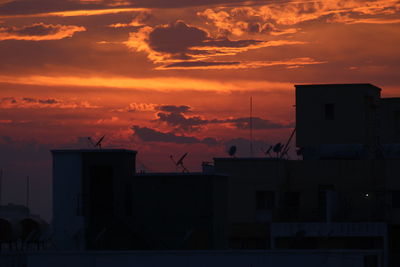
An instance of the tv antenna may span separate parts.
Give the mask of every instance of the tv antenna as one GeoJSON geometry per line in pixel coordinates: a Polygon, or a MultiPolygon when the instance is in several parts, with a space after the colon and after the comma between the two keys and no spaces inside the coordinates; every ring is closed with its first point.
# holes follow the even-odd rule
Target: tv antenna
{"type": "Polygon", "coordinates": [[[272,159],[272,155],[270,153],[273,148],[273,147],[271,144],[267,150],[263,150],[261,147],[261,150],[264,154],[266,157],[271,157],[272,159]]]}
{"type": "Polygon", "coordinates": [[[290,148],[289,146],[293,137],[296,132],[296,127],[295,127],[292,132],[287,142],[283,148],[283,150],[281,154],[280,158],[282,158],[286,155],[287,155],[290,148]]]}
{"type": "Polygon", "coordinates": [[[188,154],[188,152],[187,152],[183,154],[178,161],[175,161],[172,154],[171,156],[170,154],[170,158],[176,167],[177,169],[181,167],[182,173],[189,173],[189,171],[184,165],[183,161],[188,154]]]}
{"type": "Polygon", "coordinates": [[[101,149],[101,146],[103,139],[104,141],[105,135],[104,135],[96,142],[95,143],[91,137],[87,137],[88,140],[91,145],[95,148],[101,149]]]}
{"type": "Polygon", "coordinates": [[[279,142],[280,143],[276,143],[278,144],[274,145],[272,149],[274,153],[275,152],[276,153],[276,157],[278,158],[280,153],[281,153],[283,148],[285,147],[279,142]]]}
{"type": "Polygon", "coordinates": [[[237,151],[237,147],[234,145],[233,145],[229,148],[228,153],[231,157],[235,157],[235,155],[237,151]]]}

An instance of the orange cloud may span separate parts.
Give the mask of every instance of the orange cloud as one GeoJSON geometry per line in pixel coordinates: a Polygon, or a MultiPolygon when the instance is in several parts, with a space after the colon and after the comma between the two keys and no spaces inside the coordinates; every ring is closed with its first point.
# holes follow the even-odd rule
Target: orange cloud
{"type": "Polygon", "coordinates": [[[117,23],[109,25],[109,27],[115,28],[132,27],[137,27],[146,25],[144,24],[152,18],[152,14],[146,11],[141,11],[143,12],[138,12],[136,13],[130,23],[117,23]]]}
{"type": "Polygon", "coordinates": [[[122,112],[128,112],[145,111],[152,111],[156,110],[157,104],[147,103],[130,103],[128,106],[122,109],[118,109],[115,111],[122,112]]]}
{"type": "Polygon", "coordinates": [[[77,32],[87,31],[84,27],[71,25],[58,25],[39,23],[28,26],[20,27],[0,27],[0,41],[7,40],[14,40],[37,41],[54,40],[58,40],[66,38],[71,37],[77,32]]]}
{"type": "Polygon", "coordinates": [[[395,24],[400,23],[400,19],[384,18],[364,18],[366,19],[354,18],[351,17],[347,14],[343,15],[339,14],[335,14],[335,15],[328,19],[327,22],[334,23],[355,24],[395,24]]]}
{"type": "MultiPolygon", "coordinates": [[[[383,24],[385,20],[388,23],[398,23],[392,19],[384,16],[400,13],[400,2],[396,0],[345,0],[318,0],[316,1],[292,1],[273,3],[256,7],[217,8],[205,10],[196,14],[205,18],[213,24],[223,34],[232,34],[238,36],[248,33],[270,33],[275,36],[281,31],[282,34],[288,34],[296,32],[295,28],[288,31],[285,27],[308,21],[320,19],[324,18],[328,22],[332,21],[331,16],[356,16],[351,19],[351,23],[375,23],[383,24]],[[377,16],[378,14],[381,18],[374,20],[369,20],[368,16],[377,16]]],[[[347,19],[343,21],[337,20],[334,22],[339,22],[348,23],[347,19]]]]}
{"type": "Polygon", "coordinates": [[[248,69],[265,67],[278,66],[286,66],[289,68],[296,68],[301,67],[307,65],[321,64],[326,62],[316,61],[310,58],[294,58],[296,59],[277,61],[261,61],[239,62],[220,62],[212,61],[208,62],[198,61],[193,61],[173,63],[169,65],[162,66],[156,69],[162,70],[177,69],[231,69],[248,69]]]}
{"type": "Polygon", "coordinates": [[[51,98],[45,99],[40,99],[28,97],[19,98],[9,97],[5,97],[0,99],[0,109],[24,108],[59,108],[64,109],[87,108],[100,108],[97,106],[93,105],[86,101],[77,102],[75,101],[68,101],[51,98]]]}
{"type": "Polygon", "coordinates": [[[76,10],[68,11],[50,12],[31,14],[9,15],[1,15],[0,18],[22,18],[43,17],[65,17],[88,16],[92,16],[103,15],[134,12],[142,11],[146,11],[148,9],[142,8],[111,8],[110,9],[106,9],[84,10],[76,10]]]}

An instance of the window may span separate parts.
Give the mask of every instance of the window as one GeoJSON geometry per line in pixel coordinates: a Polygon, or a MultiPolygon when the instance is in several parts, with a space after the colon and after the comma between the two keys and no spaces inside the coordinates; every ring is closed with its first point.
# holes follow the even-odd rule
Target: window
{"type": "Polygon", "coordinates": [[[256,191],[256,210],[269,210],[274,208],[275,206],[275,192],[273,191],[256,191]]]}
{"type": "Polygon", "coordinates": [[[334,120],[335,118],[335,105],[331,103],[327,104],[325,104],[324,111],[324,116],[325,120],[334,120]]]}
{"type": "Polygon", "coordinates": [[[300,199],[300,192],[295,192],[291,191],[293,192],[285,192],[284,195],[284,203],[286,207],[291,207],[291,208],[300,206],[299,205],[300,199]]]}
{"type": "Polygon", "coordinates": [[[392,208],[400,208],[400,191],[393,191],[392,194],[392,208]]]}

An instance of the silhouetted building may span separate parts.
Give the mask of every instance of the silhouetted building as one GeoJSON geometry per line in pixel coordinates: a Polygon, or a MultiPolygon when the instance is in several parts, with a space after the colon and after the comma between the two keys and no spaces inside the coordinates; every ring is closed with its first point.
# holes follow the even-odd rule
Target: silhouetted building
{"type": "Polygon", "coordinates": [[[382,144],[400,144],[400,98],[382,98],[380,102],[381,103],[380,120],[381,129],[380,132],[380,140],[382,144]]]}
{"type": "Polygon", "coordinates": [[[54,150],[54,222],[57,243],[61,249],[113,250],[128,249],[170,250],[203,249],[268,249],[271,257],[282,250],[282,258],[300,254],[312,262],[306,255],[314,255],[316,260],[328,250],[336,257],[340,257],[341,253],[354,257],[357,266],[397,266],[400,262],[400,183],[398,177],[400,168],[400,98],[380,99],[380,88],[369,84],[330,84],[326,85],[296,85],[296,141],[303,154],[303,160],[286,160],[278,157],[254,158],[214,158],[214,164],[203,164],[204,173],[151,173],[135,174],[135,151],[121,150],[54,150]]]}
{"type": "Polygon", "coordinates": [[[135,171],[135,163],[136,151],[120,149],[103,149],[101,150],[53,150],[53,222],[55,233],[55,241],[58,249],[70,250],[83,249],[95,249],[102,248],[100,244],[107,242],[110,249],[122,249],[130,246],[126,244],[127,230],[122,223],[131,215],[126,211],[130,208],[130,203],[125,200],[131,197],[131,181],[135,171]]]}
{"type": "Polygon", "coordinates": [[[227,247],[227,192],[226,177],[219,175],[196,173],[167,173],[135,174],[135,161],[136,151],[108,149],[100,150],[53,150],[54,216],[55,240],[58,249],[71,250],[99,250],[166,249],[222,249],[227,247]]]}

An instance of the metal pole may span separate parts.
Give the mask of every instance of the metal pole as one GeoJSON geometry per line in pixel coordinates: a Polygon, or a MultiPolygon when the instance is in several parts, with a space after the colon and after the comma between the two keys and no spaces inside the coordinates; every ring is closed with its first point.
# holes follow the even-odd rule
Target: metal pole
{"type": "Polygon", "coordinates": [[[252,158],[253,156],[253,127],[252,110],[252,97],[250,97],[250,124],[249,122],[250,130],[250,154],[252,158]]]}
{"type": "Polygon", "coordinates": [[[29,176],[27,176],[26,185],[26,206],[29,210],[29,176]]]}
{"type": "Polygon", "coordinates": [[[3,170],[1,167],[0,172],[0,207],[2,204],[2,182],[3,174],[3,170]]]}

